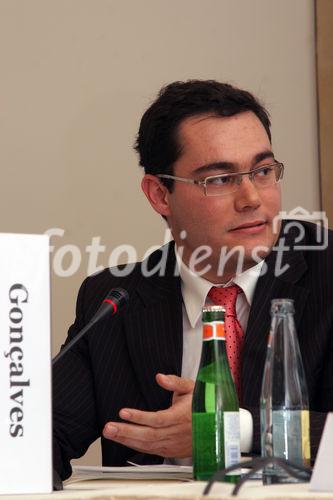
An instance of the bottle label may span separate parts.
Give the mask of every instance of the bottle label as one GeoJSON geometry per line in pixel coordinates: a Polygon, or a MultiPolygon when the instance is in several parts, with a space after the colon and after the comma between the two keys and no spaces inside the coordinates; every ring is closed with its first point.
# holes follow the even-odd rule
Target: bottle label
{"type": "Polygon", "coordinates": [[[303,456],[305,460],[305,461],[309,462],[309,466],[310,464],[310,432],[309,411],[307,410],[302,410],[301,412],[301,416],[302,438],[302,444],[303,456]]]}
{"type": "Polygon", "coordinates": [[[288,409],[284,410],[273,410],[272,417],[273,452],[274,456],[281,457],[291,461],[302,465],[306,465],[310,457],[309,421],[309,414],[308,410],[293,410],[288,409]]]}
{"type": "MultiPolygon", "coordinates": [[[[224,441],[225,463],[226,468],[230,466],[234,465],[240,462],[240,419],[238,411],[234,412],[226,411],[223,413],[224,421],[224,441]]],[[[240,475],[240,470],[235,470],[227,475],[240,475]]]]}
{"type": "Polygon", "coordinates": [[[209,323],[204,323],[203,326],[203,341],[208,341],[213,339],[216,340],[225,340],[225,334],[224,323],[222,322],[211,322],[209,323]]]}

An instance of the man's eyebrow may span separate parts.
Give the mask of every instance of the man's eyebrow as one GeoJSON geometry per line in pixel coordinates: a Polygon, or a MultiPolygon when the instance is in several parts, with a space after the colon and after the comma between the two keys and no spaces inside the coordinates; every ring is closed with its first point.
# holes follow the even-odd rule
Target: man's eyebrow
{"type": "MultiPolygon", "coordinates": [[[[201,166],[197,168],[192,172],[195,174],[200,174],[216,170],[226,170],[226,171],[234,169],[237,167],[237,163],[231,162],[222,161],[220,162],[215,162],[201,166]]],[[[270,159],[274,160],[274,155],[273,151],[269,150],[265,150],[255,155],[251,163],[251,167],[255,166],[258,163],[266,159],[270,159]]]]}
{"type": "Polygon", "coordinates": [[[253,165],[255,165],[260,162],[266,159],[270,158],[274,160],[274,156],[273,151],[269,150],[265,150],[265,151],[258,153],[254,158],[253,165]]]}
{"type": "Polygon", "coordinates": [[[216,170],[230,170],[234,168],[235,168],[236,164],[232,162],[216,162],[208,164],[199,167],[194,170],[193,173],[196,174],[205,173],[209,171],[216,170]]]}

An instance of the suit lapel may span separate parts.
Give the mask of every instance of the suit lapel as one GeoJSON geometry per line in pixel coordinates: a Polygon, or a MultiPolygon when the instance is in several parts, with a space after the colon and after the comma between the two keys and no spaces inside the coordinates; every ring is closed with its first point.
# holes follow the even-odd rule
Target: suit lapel
{"type": "Polygon", "coordinates": [[[300,321],[309,290],[308,290],[296,284],[307,269],[305,260],[302,252],[290,250],[283,253],[283,266],[287,266],[285,272],[278,277],[275,276],[275,272],[278,256],[277,252],[273,251],[266,260],[267,270],[258,280],[251,308],[246,332],[244,342],[243,353],[242,374],[243,390],[244,398],[242,402],[245,406],[257,406],[259,402],[261,387],[262,376],[266,357],[267,341],[271,319],[270,314],[271,300],[275,298],[289,298],[294,300],[295,308],[295,317],[296,329],[300,321]]]}
{"type": "Polygon", "coordinates": [[[154,252],[150,258],[149,269],[153,269],[163,258],[167,260],[160,267],[162,273],[161,277],[156,273],[149,277],[141,276],[135,291],[135,300],[125,320],[125,329],[130,357],[143,395],[149,409],[161,409],[167,407],[171,403],[172,394],[160,387],[155,380],[155,374],[160,373],[181,375],[182,351],[182,304],[180,280],[174,273],[175,266],[174,245],[170,244],[166,247],[162,247],[162,251],[154,252]]]}

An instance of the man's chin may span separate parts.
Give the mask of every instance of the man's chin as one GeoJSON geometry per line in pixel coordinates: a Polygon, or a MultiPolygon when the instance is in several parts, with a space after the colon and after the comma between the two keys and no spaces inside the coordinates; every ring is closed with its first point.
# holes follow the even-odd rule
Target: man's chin
{"type": "Polygon", "coordinates": [[[227,271],[233,274],[239,274],[248,269],[256,265],[266,258],[271,250],[271,245],[262,243],[255,245],[235,245],[232,247],[222,247],[219,257],[219,275],[223,275],[227,271]]]}
{"type": "Polygon", "coordinates": [[[267,243],[261,243],[259,244],[254,246],[248,247],[244,247],[244,261],[248,262],[257,263],[266,258],[271,251],[272,247],[272,245],[268,245],[267,243]]]}
{"type": "Polygon", "coordinates": [[[275,241],[274,235],[270,234],[267,227],[264,234],[250,234],[245,236],[239,237],[235,237],[231,238],[228,242],[228,246],[230,251],[235,248],[239,248],[242,249],[243,254],[247,260],[252,258],[256,261],[257,257],[264,258],[269,254],[271,250],[274,245],[275,241]]]}

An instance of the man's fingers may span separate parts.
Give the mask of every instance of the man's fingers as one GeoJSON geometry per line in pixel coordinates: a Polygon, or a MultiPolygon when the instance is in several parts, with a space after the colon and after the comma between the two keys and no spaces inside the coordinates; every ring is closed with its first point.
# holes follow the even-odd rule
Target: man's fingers
{"type": "Polygon", "coordinates": [[[179,423],[179,416],[177,410],[176,412],[171,406],[169,409],[152,412],[144,411],[133,409],[124,409],[120,410],[119,415],[123,420],[126,420],[136,424],[139,424],[143,426],[147,426],[155,428],[160,428],[167,427],[171,425],[179,423]]]}
{"type": "Polygon", "coordinates": [[[132,423],[155,428],[161,428],[176,425],[180,422],[188,422],[191,418],[191,399],[194,383],[191,379],[187,379],[171,375],[157,374],[156,379],[161,386],[173,392],[173,401],[171,406],[167,409],[154,412],[143,411],[130,408],[124,408],[120,410],[119,415],[122,419],[132,423]]]}
{"type": "Polygon", "coordinates": [[[167,375],[159,373],[156,376],[156,380],[159,385],[165,389],[176,393],[180,395],[185,394],[192,393],[194,388],[195,384],[193,380],[181,377],[174,375],[167,375]]]}
{"type": "Polygon", "coordinates": [[[192,441],[191,436],[191,403],[194,384],[192,380],[170,375],[157,374],[156,379],[160,386],[168,390],[173,393],[172,405],[167,409],[154,412],[144,411],[131,408],[124,408],[120,410],[119,415],[121,419],[128,422],[108,422],[105,426],[103,432],[104,437],[141,452],[155,454],[167,457],[171,456],[181,458],[191,456],[192,441]]]}
{"type": "Polygon", "coordinates": [[[134,425],[116,422],[110,422],[105,425],[103,430],[103,434],[105,438],[117,440],[125,438],[136,439],[143,441],[151,442],[155,442],[161,438],[159,429],[155,429],[153,428],[140,425],[134,425]]]}
{"type": "Polygon", "coordinates": [[[166,428],[157,429],[145,426],[114,422],[108,422],[103,429],[103,436],[109,439],[121,439],[125,438],[136,439],[143,442],[150,441],[155,442],[169,440],[177,436],[181,436],[187,429],[187,424],[180,424],[166,428]]]}
{"type": "Polygon", "coordinates": [[[142,453],[158,454],[158,448],[155,442],[146,442],[136,439],[129,437],[121,436],[117,436],[109,437],[107,432],[102,431],[105,438],[110,439],[115,442],[116,442],[142,453]]]}
{"type": "Polygon", "coordinates": [[[187,436],[187,425],[172,426],[168,429],[150,429],[143,426],[119,423],[117,422],[110,422],[105,425],[103,432],[104,437],[140,452],[160,455],[166,457],[175,456],[180,457],[191,456],[191,439],[188,443],[187,436]]]}

